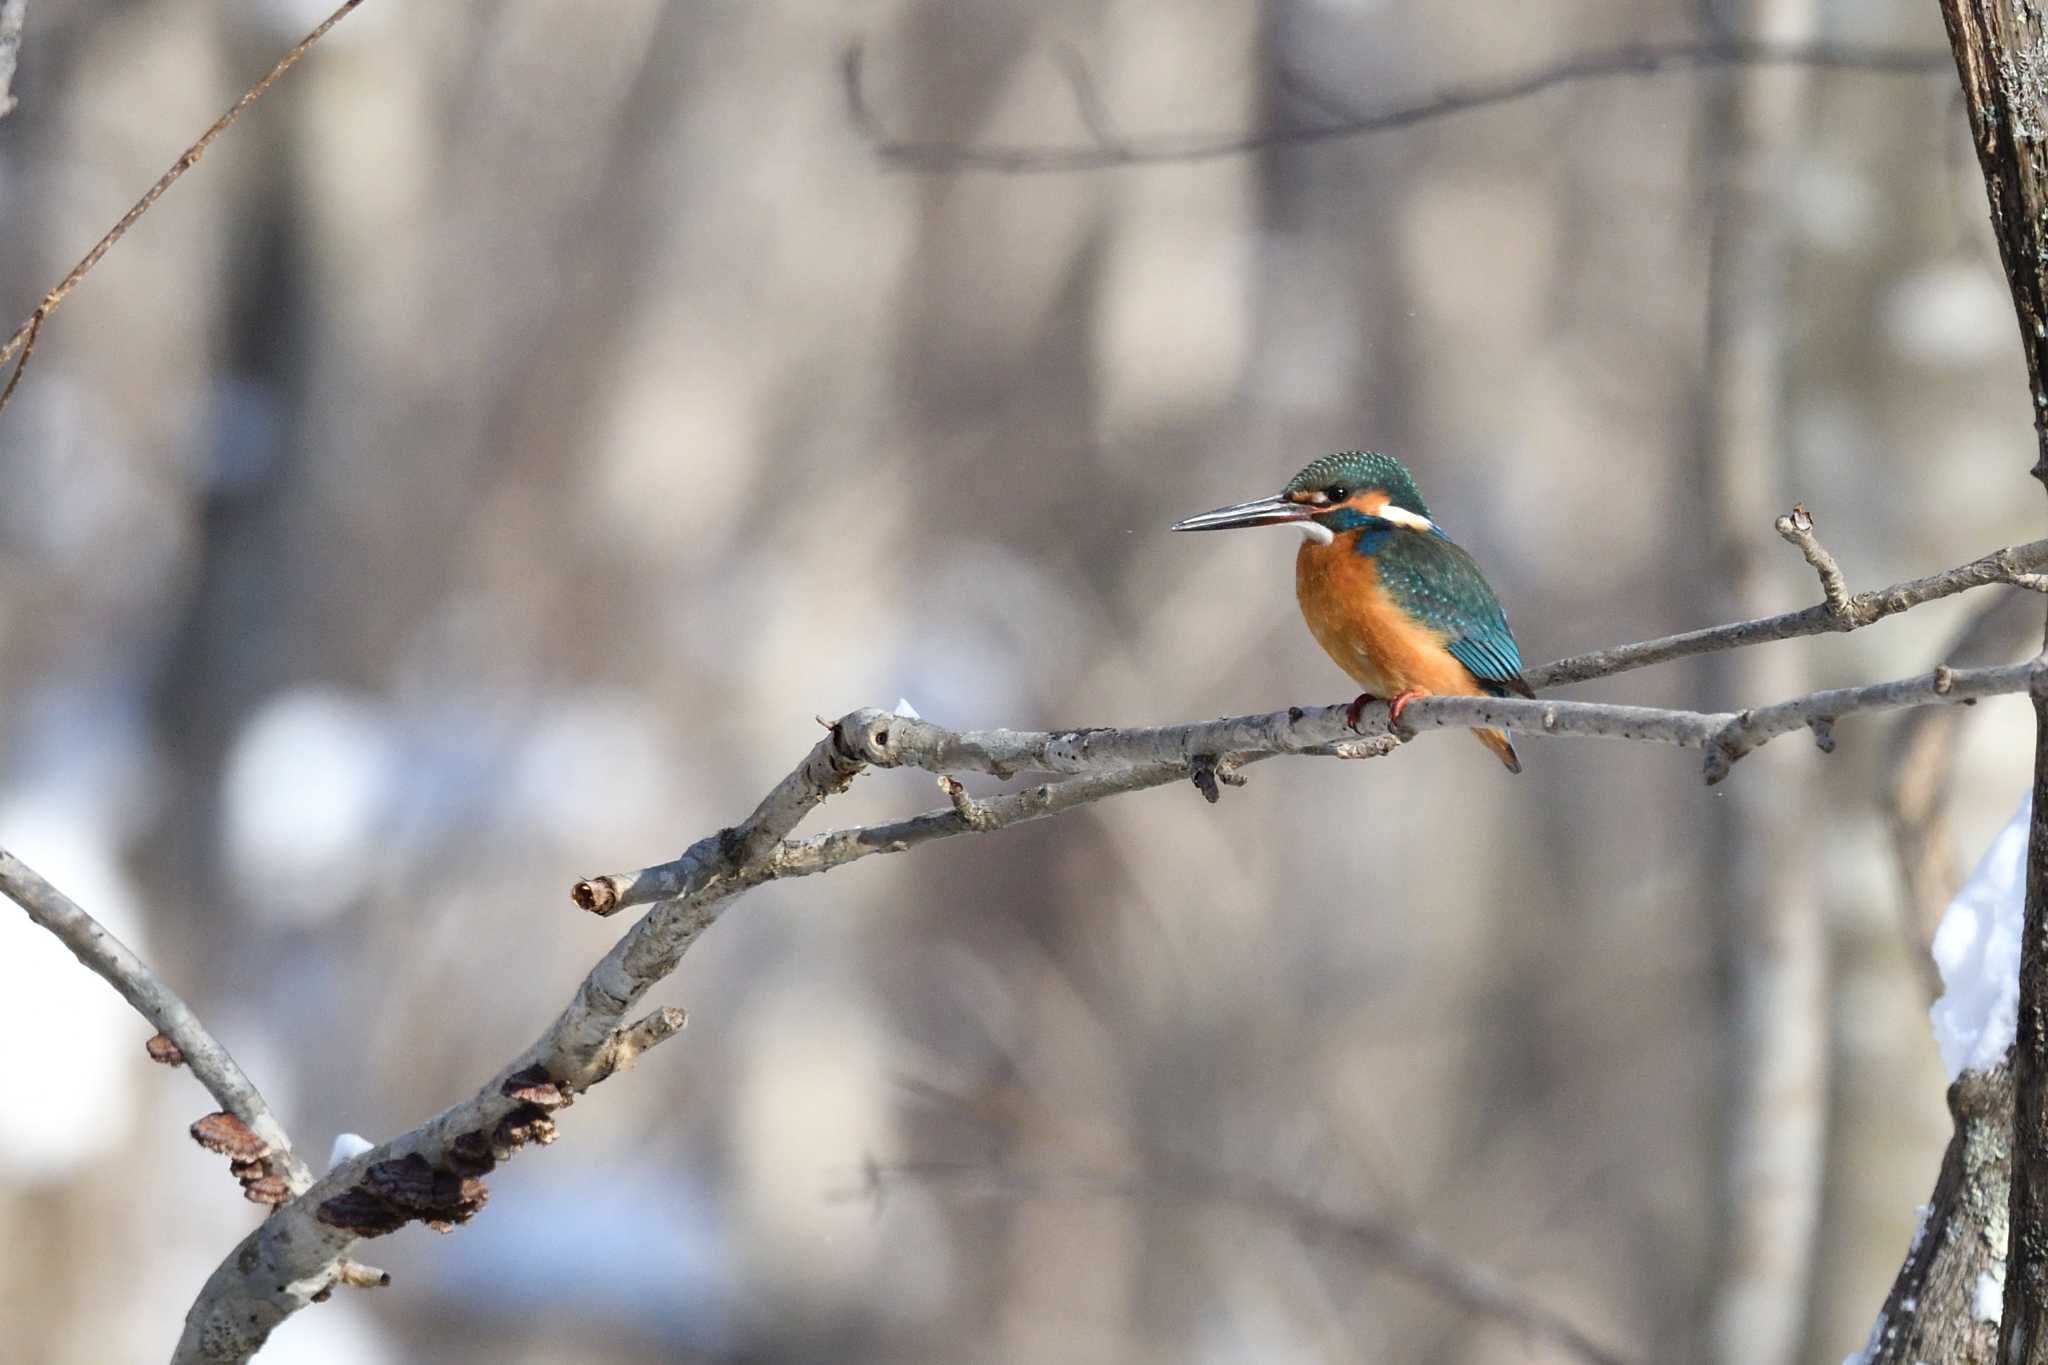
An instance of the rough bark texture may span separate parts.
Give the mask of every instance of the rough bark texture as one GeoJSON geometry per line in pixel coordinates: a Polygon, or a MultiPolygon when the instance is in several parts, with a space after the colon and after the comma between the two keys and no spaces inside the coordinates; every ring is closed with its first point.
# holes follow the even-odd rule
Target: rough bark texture
{"type": "Polygon", "coordinates": [[[2011,1063],[2014,1080],[2009,1244],[2000,1359],[2016,1365],[2048,1361],[2048,816],[2048,696],[2035,695],[2036,743],[2033,809],[2027,858],[2025,914],[2016,1036],[2011,1063]]]}
{"type": "MultiPolygon", "coordinates": [[[[2037,442],[2034,476],[2048,484],[2048,148],[2042,144],[2048,133],[2048,39],[2039,7],[2024,0],[1942,0],[1942,10],[1970,118],[1972,139],[1985,181],[1992,224],[2013,300],[2025,359],[2037,442]]],[[[2008,1265],[1998,1358],[2010,1365],[2048,1361],[2048,700],[2036,695],[2037,744],[2017,1039],[2011,1056],[2014,1096],[2008,1265]]]]}
{"type": "Polygon", "coordinates": [[[2013,300],[2029,377],[2039,457],[2032,473],[2048,482],[2048,144],[2048,40],[2039,6],[2020,0],[1943,0],[1941,6],[1968,109],[1973,140],[1986,185],[1992,224],[2013,300]]]}
{"type": "Polygon", "coordinates": [[[1955,1125],[1933,1193],[1865,1351],[1865,1365],[1905,1365],[1925,1361],[1956,1365],[1986,1365],[1995,1358],[1997,1324],[1977,1314],[1981,1277],[2002,1275],[2007,1237],[2007,1196],[2011,1170],[2009,1132],[2013,1089],[2010,1069],[2001,1066],[1992,1072],[1966,1073],[1949,1090],[1949,1105],[1955,1125]]]}

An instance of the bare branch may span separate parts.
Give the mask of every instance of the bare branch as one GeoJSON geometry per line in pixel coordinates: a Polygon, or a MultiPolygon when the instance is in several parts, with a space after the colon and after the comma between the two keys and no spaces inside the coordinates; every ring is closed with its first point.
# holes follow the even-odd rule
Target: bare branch
{"type": "Polygon", "coordinates": [[[1153,164],[1197,162],[1376,134],[1531,97],[1553,89],[1589,81],[1741,66],[1789,66],[1906,75],[1948,70],[1949,55],[1925,50],[1837,43],[1790,43],[1716,38],[1631,46],[1575,58],[1505,78],[1450,87],[1417,101],[1317,124],[1268,127],[1245,133],[1169,133],[1143,140],[1103,141],[1086,101],[1081,112],[1096,139],[1088,145],[981,144],[898,139],[890,133],[870,104],[863,83],[863,52],[857,43],[843,61],[843,83],[849,118],[887,165],[919,173],[995,172],[1009,174],[1069,173],[1153,164]]]}
{"type": "Polygon", "coordinates": [[[1139,1175],[1084,1169],[1005,1171],[974,1164],[944,1163],[869,1164],[868,1193],[880,1199],[890,1184],[944,1185],[995,1198],[1035,1200],[1113,1198],[1230,1206],[1289,1226],[1305,1241],[1335,1244],[1382,1265],[1475,1316],[1493,1320],[1591,1365],[1630,1365],[1629,1358],[1600,1343],[1563,1316],[1525,1293],[1495,1269],[1459,1258],[1388,1219],[1369,1214],[1339,1213],[1271,1182],[1232,1176],[1183,1161],[1152,1163],[1139,1175]]]}
{"type": "Polygon", "coordinates": [[[614,1071],[629,1069],[641,1054],[678,1033],[687,1024],[686,1012],[675,1006],[664,1006],[637,1021],[616,1035],[611,1060],[614,1071]]]}
{"type": "MultiPolygon", "coordinates": [[[[218,119],[187,148],[171,166],[38,304],[32,313],[0,347],[0,365],[19,354],[15,368],[4,388],[0,388],[0,411],[4,409],[18,387],[44,323],[123,235],[148,211],[179,178],[196,165],[215,140],[362,0],[345,0],[339,7],[286,53],[218,119]]],[[[6,42],[6,10],[0,7],[0,115],[5,113],[6,78],[11,75],[13,52],[6,42]]],[[[19,6],[23,0],[5,0],[6,4],[19,6]]]]}
{"type": "MultiPolygon", "coordinates": [[[[1305,708],[1177,726],[1131,729],[1094,728],[1061,732],[959,731],[874,710],[851,712],[834,730],[876,767],[913,766],[940,774],[973,770],[1007,776],[1023,771],[1063,774],[1068,779],[974,802],[972,817],[955,805],[883,825],[841,829],[801,841],[787,841],[760,862],[715,870],[704,841],[673,863],[585,880],[571,890],[577,904],[602,914],[713,888],[732,893],[770,880],[813,875],[877,853],[893,853],[971,830],[987,831],[1053,815],[1115,795],[1165,785],[1197,773],[1223,753],[1237,786],[1236,768],[1277,755],[1359,758],[1389,753],[1403,738],[1390,732],[1385,702],[1365,707],[1356,740],[1346,722],[1347,705],[1305,708]]],[[[1477,697],[1426,697],[1410,702],[1401,720],[1403,730],[1485,727],[1564,736],[1621,738],[1706,749],[1705,780],[1718,783],[1741,757],[1782,734],[1809,727],[1832,740],[1832,721],[1862,711],[1973,701],[2048,686],[2048,664],[2038,659],[2006,666],[1936,672],[1864,687],[1829,690],[1738,713],[1713,713],[1612,704],[1477,697]]]]}
{"type": "MultiPolygon", "coordinates": [[[[828,725],[828,737],[817,744],[803,762],[768,794],[744,823],[697,842],[679,859],[638,873],[609,875],[580,882],[572,889],[572,897],[584,910],[607,916],[625,905],[682,897],[701,889],[714,879],[751,862],[784,837],[815,806],[831,795],[844,790],[867,764],[859,751],[843,746],[843,725],[828,725]]],[[[890,734],[885,718],[876,732],[876,743],[887,745],[890,734]]]]}
{"type": "Polygon", "coordinates": [[[1710,785],[1724,778],[1734,762],[1770,738],[1822,721],[1830,722],[1850,712],[1945,702],[1969,703],[1982,697],[2038,690],[2048,685],[2048,663],[2041,658],[2018,664],[1960,671],[1942,666],[1926,675],[1862,687],[1822,691],[1768,707],[1740,713],[1713,736],[1705,766],[1706,779],[1710,785]]]}
{"type": "Polygon", "coordinates": [[[11,93],[11,83],[16,70],[27,9],[26,0],[0,0],[0,118],[6,117],[19,103],[11,93]]]}
{"type": "Polygon", "coordinates": [[[1563,659],[1528,671],[1525,676],[1537,688],[1562,686],[1713,651],[1814,635],[1859,629],[1922,604],[1978,587],[1994,584],[2018,585],[2033,571],[2048,568],[2048,539],[1998,550],[1955,568],[1849,597],[1843,612],[1831,611],[1825,603],[1794,612],[1691,631],[1563,659]]]}
{"type": "Polygon", "coordinates": [[[1775,528],[1779,535],[1799,549],[1807,562],[1819,574],[1824,596],[1824,605],[1830,615],[1846,629],[1851,629],[1849,594],[1846,578],[1833,556],[1818,540],[1811,517],[1803,504],[1795,504],[1791,514],[1777,518],[1775,528]]]}
{"type": "MultiPolygon", "coordinates": [[[[1921,677],[1821,693],[1734,715],[1554,700],[1428,697],[1410,703],[1395,734],[1385,702],[1366,708],[1356,731],[1346,724],[1347,706],[1301,708],[1181,726],[1048,732],[958,731],[879,710],[858,710],[839,720],[741,824],[701,839],[671,863],[579,881],[571,894],[582,908],[605,916],[631,905],[654,904],[589,973],[555,1024],[479,1092],[421,1125],[338,1166],[249,1235],[214,1271],[188,1314],[177,1362],[241,1362],[257,1351],[274,1326],[339,1283],[355,1241],[419,1220],[443,1227],[471,1217],[487,1196],[479,1178],[526,1143],[554,1140],[554,1113],[682,1024],[662,1014],[628,1027],[625,1017],[737,895],[762,882],[823,872],[874,853],[895,852],[971,830],[990,831],[1206,772],[1217,782],[1235,782],[1243,766],[1277,754],[1355,758],[1382,755],[1421,729],[1481,727],[1644,740],[1708,749],[1708,780],[1717,780],[1738,757],[1780,734],[1865,710],[1942,703],[2027,691],[2048,679],[2048,666],[2036,660],[1997,668],[1942,670],[1921,677]],[[949,805],[902,821],[790,840],[797,823],[869,767],[915,766],[944,777],[970,770],[1007,778],[1028,770],[1067,778],[980,800],[949,790],[949,805]],[[557,1095],[557,1105],[537,1105],[536,1094],[557,1095]]],[[[1813,612],[1726,627],[1556,664],[1550,671],[1588,678],[1698,651],[1847,628],[1817,607],[1813,612]]],[[[1849,602],[1852,626],[2048,563],[2046,541],[1849,602]]]]}
{"type": "Polygon", "coordinates": [[[965,828],[978,832],[987,832],[994,827],[986,810],[969,796],[963,784],[949,775],[940,775],[937,784],[948,797],[954,812],[960,819],[965,828]]]}
{"type": "MultiPolygon", "coordinates": [[[[776,786],[742,825],[705,838],[663,872],[674,875],[672,897],[635,923],[583,980],[570,1004],[539,1039],[475,1094],[414,1129],[338,1165],[249,1234],[210,1275],[187,1315],[173,1365],[248,1361],[278,1324],[331,1290],[358,1239],[394,1231],[410,1220],[452,1225],[474,1214],[487,1195],[479,1178],[529,1143],[550,1144],[556,1133],[552,1109],[562,1107],[680,1028],[681,1019],[661,1014],[629,1026],[624,1018],[652,986],[672,972],[686,950],[744,884],[731,874],[780,843],[811,808],[847,786],[868,762],[840,727],[829,734],[776,786]],[[534,1102],[542,1085],[560,1096],[553,1107],[534,1102]],[[409,1200],[394,1197],[400,1189],[423,1191],[409,1200]]],[[[859,742],[885,742],[894,716],[884,716],[859,742]]]]}
{"type": "Polygon", "coordinates": [[[137,955],[64,894],[5,849],[0,849],[0,891],[26,911],[31,920],[57,937],[85,966],[110,984],[171,1046],[230,1118],[264,1148],[257,1155],[278,1163],[290,1193],[301,1193],[313,1183],[310,1171],[293,1150],[290,1138],[252,1082],[186,1004],[137,955]]]}
{"type": "Polygon", "coordinates": [[[1078,114],[1098,149],[1107,153],[1114,153],[1122,149],[1123,140],[1116,132],[1114,122],[1083,57],[1070,43],[1060,43],[1055,46],[1054,55],[1070,87],[1078,114]]]}
{"type": "Polygon", "coordinates": [[[1276,88],[1333,123],[1356,123],[1361,117],[1357,110],[1331,92],[1284,65],[1275,65],[1271,75],[1276,88]]]}

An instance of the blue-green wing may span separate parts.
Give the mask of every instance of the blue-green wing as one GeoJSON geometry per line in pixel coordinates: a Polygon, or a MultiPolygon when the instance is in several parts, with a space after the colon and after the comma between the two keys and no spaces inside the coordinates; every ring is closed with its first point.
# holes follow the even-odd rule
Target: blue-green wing
{"type": "Polygon", "coordinates": [[[1533,694],[1521,675],[1523,660],[1497,597],[1469,554],[1440,533],[1401,530],[1385,539],[1376,556],[1380,579],[1399,607],[1412,616],[1451,637],[1447,648],[1490,692],[1533,694]]]}

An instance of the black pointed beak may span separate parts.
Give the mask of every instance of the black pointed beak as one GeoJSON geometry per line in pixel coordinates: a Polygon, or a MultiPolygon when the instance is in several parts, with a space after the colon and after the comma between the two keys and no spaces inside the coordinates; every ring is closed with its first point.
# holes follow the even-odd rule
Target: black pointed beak
{"type": "Polygon", "coordinates": [[[1173,531],[1204,531],[1278,525],[1308,521],[1316,514],[1317,508],[1278,496],[1273,496],[1221,508],[1180,521],[1172,526],[1173,531]]]}

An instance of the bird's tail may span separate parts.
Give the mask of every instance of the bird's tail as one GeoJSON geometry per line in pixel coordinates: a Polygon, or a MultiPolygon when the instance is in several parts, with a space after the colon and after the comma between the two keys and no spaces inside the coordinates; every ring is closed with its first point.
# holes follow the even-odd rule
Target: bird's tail
{"type": "Polygon", "coordinates": [[[1475,729],[1471,732],[1483,744],[1494,753],[1511,773],[1520,773],[1521,767],[1517,754],[1507,734],[1501,730],[1489,729],[1475,729]]]}

